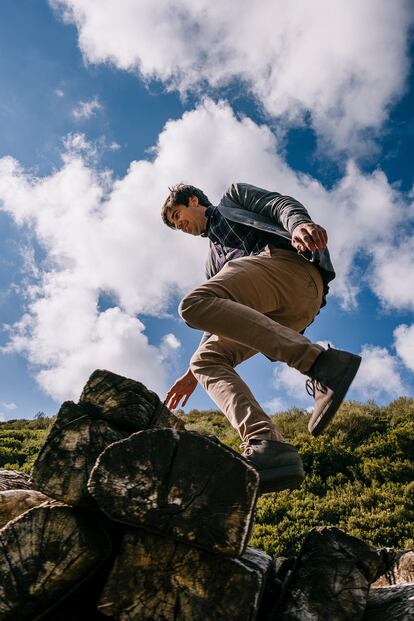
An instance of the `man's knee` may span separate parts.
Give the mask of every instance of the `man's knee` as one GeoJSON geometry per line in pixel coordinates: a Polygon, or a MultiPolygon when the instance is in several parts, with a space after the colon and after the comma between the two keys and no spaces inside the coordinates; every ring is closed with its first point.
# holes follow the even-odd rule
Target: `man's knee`
{"type": "Polygon", "coordinates": [[[189,363],[189,367],[195,378],[198,380],[198,375],[203,365],[200,356],[198,349],[193,355],[190,360],[189,363]]]}
{"type": "Polygon", "coordinates": [[[207,376],[212,368],[223,367],[229,367],[234,368],[235,364],[234,357],[231,352],[225,348],[218,347],[208,343],[205,343],[199,347],[193,355],[190,360],[189,366],[194,376],[200,381],[200,378],[207,373],[207,376]]]}
{"type": "Polygon", "coordinates": [[[195,289],[195,290],[186,295],[181,301],[178,307],[178,312],[180,316],[184,321],[187,325],[192,326],[195,318],[194,312],[197,312],[197,308],[202,300],[209,296],[208,292],[195,289]]]}
{"type": "Polygon", "coordinates": [[[194,297],[192,292],[183,298],[179,304],[178,309],[178,313],[181,318],[189,325],[189,319],[194,302],[194,297]]]}

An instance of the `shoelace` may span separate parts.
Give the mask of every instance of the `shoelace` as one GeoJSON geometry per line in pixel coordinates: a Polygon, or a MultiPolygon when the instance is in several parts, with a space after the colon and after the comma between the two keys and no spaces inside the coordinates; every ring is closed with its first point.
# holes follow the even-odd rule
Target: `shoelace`
{"type": "Polygon", "coordinates": [[[239,445],[242,450],[243,448],[243,452],[245,456],[250,456],[253,452],[253,450],[248,441],[244,441],[239,445]]]}
{"type": "Polygon", "coordinates": [[[318,390],[324,394],[326,394],[328,390],[327,387],[317,380],[315,379],[308,379],[306,382],[306,390],[309,395],[315,399],[315,395],[317,389],[318,390]]]}

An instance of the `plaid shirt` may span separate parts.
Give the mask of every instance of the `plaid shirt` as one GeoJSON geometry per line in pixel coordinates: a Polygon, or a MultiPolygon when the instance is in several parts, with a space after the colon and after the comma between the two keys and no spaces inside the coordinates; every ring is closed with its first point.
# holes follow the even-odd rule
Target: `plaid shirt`
{"type": "Polygon", "coordinates": [[[241,223],[235,222],[228,220],[221,214],[216,206],[210,205],[205,212],[207,219],[206,231],[201,236],[209,238],[212,255],[212,263],[210,266],[206,265],[206,278],[209,279],[219,272],[228,261],[244,256],[259,254],[268,244],[284,249],[289,250],[296,251],[288,240],[241,223]]]}

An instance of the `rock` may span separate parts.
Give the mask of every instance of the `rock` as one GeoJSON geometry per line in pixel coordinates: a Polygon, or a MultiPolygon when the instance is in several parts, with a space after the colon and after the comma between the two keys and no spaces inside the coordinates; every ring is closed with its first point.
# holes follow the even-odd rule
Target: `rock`
{"type": "Polygon", "coordinates": [[[97,458],[108,445],[126,437],[126,434],[116,429],[105,421],[91,418],[84,413],[83,409],[71,402],[66,402],[59,411],[56,422],[52,428],[46,441],[38,455],[31,472],[31,481],[32,487],[55,499],[74,505],[89,507],[94,506],[94,502],[90,496],[87,487],[88,478],[97,458]]]}
{"type": "Polygon", "coordinates": [[[26,511],[45,502],[48,502],[52,499],[37,491],[26,489],[10,489],[12,490],[0,491],[0,528],[1,528],[13,519],[17,517],[26,511]]]}
{"type": "Polygon", "coordinates": [[[29,476],[25,474],[14,470],[0,469],[0,491],[3,491],[13,489],[30,489],[30,485],[29,476]]]}
{"type": "Polygon", "coordinates": [[[91,414],[103,419],[115,426],[130,433],[152,428],[169,428],[184,429],[184,425],[180,419],[169,411],[156,394],[148,389],[141,383],[105,370],[96,370],[90,377],[84,388],[80,398],[79,405],[85,407],[90,408],[91,414]]]}
{"type": "Polygon", "coordinates": [[[317,619],[326,619],[338,621],[357,621],[363,618],[370,585],[377,573],[382,558],[377,551],[364,542],[348,535],[336,527],[317,527],[309,532],[302,546],[283,599],[273,612],[273,618],[282,621],[313,621],[317,619]]]}
{"type": "Polygon", "coordinates": [[[111,553],[111,545],[109,539],[97,520],[89,520],[75,509],[56,503],[50,506],[46,505],[34,507],[6,525],[0,531],[0,574],[2,578],[0,585],[0,617],[1,621],[31,620],[55,605],[101,566],[111,553]]]}
{"type": "Polygon", "coordinates": [[[100,508],[109,518],[132,526],[136,526],[222,554],[239,555],[244,552],[251,533],[254,512],[258,491],[259,474],[240,455],[219,443],[194,432],[180,431],[169,429],[154,429],[137,433],[108,447],[99,458],[92,472],[88,486],[91,494],[100,508]]]}
{"type": "Polygon", "coordinates": [[[252,621],[256,618],[262,592],[271,563],[271,558],[261,551],[250,549],[240,558],[220,557],[209,552],[135,529],[129,529],[126,533],[121,552],[116,561],[97,608],[104,614],[121,620],[138,621],[236,621],[252,621]]]}
{"type": "Polygon", "coordinates": [[[368,599],[366,610],[362,621],[412,621],[414,618],[414,584],[409,585],[397,585],[392,587],[378,588],[371,589],[368,599]]]}
{"type": "Polygon", "coordinates": [[[393,559],[384,574],[373,583],[372,587],[379,587],[393,585],[401,585],[414,583],[414,553],[413,549],[408,551],[393,552],[393,559]]]}

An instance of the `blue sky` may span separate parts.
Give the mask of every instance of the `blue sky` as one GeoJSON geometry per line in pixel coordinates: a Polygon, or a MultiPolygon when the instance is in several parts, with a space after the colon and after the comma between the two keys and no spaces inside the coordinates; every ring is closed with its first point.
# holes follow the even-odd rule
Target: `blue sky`
{"type": "MultiPolygon", "coordinates": [[[[363,354],[364,363],[349,397],[385,403],[403,394],[414,395],[414,308],[413,109],[412,34],[408,2],[342,2],[332,14],[323,0],[312,3],[311,15],[307,3],[264,2],[238,11],[239,24],[234,28],[234,2],[226,0],[220,13],[202,0],[191,3],[183,0],[180,13],[170,1],[156,11],[150,4],[106,2],[3,0],[0,9],[0,236],[0,419],[31,417],[40,410],[52,415],[64,399],[76,399],[91,370],[104,367],[142,381],[162,395],[185,369],[201,335],[183,324],[175,311],[182,296],[202,281],[206,239],[187,239],[166,229],[158,214],[169,185],[182,180],[201,186],[215,203],[232,181],[245,181],[297,197],[327,230],[338,276],[327,305],[306,334],[312,339],[363,354]]],[[[295,405],[309,407],[301,375],[258,355],[240,367],[240,372],[269,413],[295,405]]],[[[197,389],[185,409],[215,407],[201,388],[197,389]]]]}

